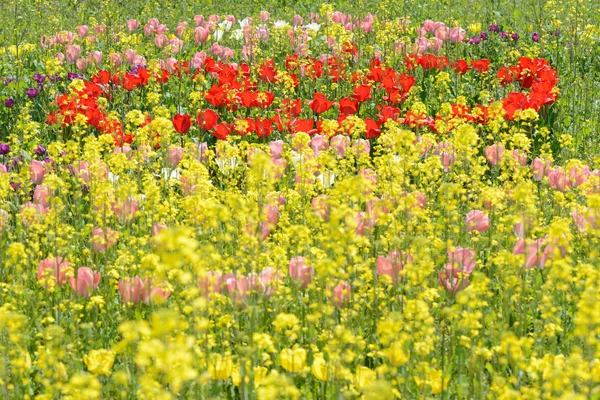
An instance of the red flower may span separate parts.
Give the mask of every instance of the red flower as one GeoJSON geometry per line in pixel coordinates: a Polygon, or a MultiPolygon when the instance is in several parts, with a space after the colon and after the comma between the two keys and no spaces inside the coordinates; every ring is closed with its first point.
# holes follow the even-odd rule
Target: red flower
{"type": "Polygon", "coordinates": [[[213,133],[212,131],[212,133],[217,139],[222,140],[226,140],[229,135],[231,131],[231,129],[230,125],[224,122],[222,122],[215,126],[213,133]]]}
{"type": "Polygon", "coordinates": [[[313,100],[309,101],[309,106],[315,113],[320,114],[327,111],[333,106],[334,102],[332,101],[328,101],[326,97],[321,93],[315,93],[313,100]]]}
{"type": "Polygon", "coordinates": [[[205,94],[205,98],[209,103],[215,107],[222,106],[225,102],[225,97],[226,95],[225,90],[222,86],[218,86],[214,84],[205,94]]]}
{"type": "Polygon", "coordinates": [[[344,115],[350,115],[355,114],[358,110],[359,104],[358,106],[358,101],[354,100],[350,100],[352,99],[345,97],[340,100],[339,104],[339,108],[340,112],[344,115]]]}
{"type": "Polygon", "coordinates": [[[217,123],[219,116],[214,110],[208,109],[199,112],[197,116],[196,121],[200,128],[205,131],[213,129],[217,123]]]}
{"type": "Polygon", "coordinates": [[[364,102],[365,101],[371,99],[371,87],[367,85],[360,85],[354,89],[354,93],[351,97],[360,102],[364,102]]]}
{"type": "Polygon", "coordinates": [[[295,133],[299,132],[312,133],[314,129],[314,121],[311,119],[295,119],[290,122],[290,130],[295,133]]]}
{"type": "Polygon", "coordinates": [[[452,64],[456,73],[462,74],[464,75],[469,69],[470,68],[467,62],[466,61],[461,59],[462,60],[458,60],[452,64]]]}
{"type": "Polygon", "coordinates": [[[482,59],[480,60],[475,60],[471,62],[471,65],[473,69],[480,73],[483,73],[489,71],[489,67],[490,61],[489,59],[482,59]]]}
{"type": "Polygon", "coordinates": [[[369,139],[372,139],[377,138],[381,135],[381,131],[380,127],[375,120],[371,118],[368,118],[363,121],[366,123],[366,128],[365,137],[369,139]]]}
{"type": "Polygon", "coordinates": [[[174,127],[177,132],[181,134],[184,134],[188,132],[191,126],[191,116],[187,114],[177,114],[173,117],[172,122],[174,127]]]}
{"type": "Polygon", "coordinates": [[[266,138],[270,136],[273,130],[272,122],[270,119],[262,118],[256,118],[255,127],[256,133],[258,137],[262,138],[266,138]]]}

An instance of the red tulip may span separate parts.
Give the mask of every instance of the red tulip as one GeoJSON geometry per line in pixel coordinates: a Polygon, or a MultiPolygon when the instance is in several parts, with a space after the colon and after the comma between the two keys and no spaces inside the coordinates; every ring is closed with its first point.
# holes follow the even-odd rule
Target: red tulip
{"type": "Polygon", "coordinates": [[[214,110],[208,109],[200,111],[197,115],[196,121],[200,128],[205,131],[213,129],[217,123],[219,116],[214,110]]]}
{"type": "Polygon", "coordinates": [[[332,101],[328,101],[324,94],[320,93],[315,93],[313,99],[309,102],[309,106],[316,114],[320,114],[327,111],[333,106],[334,102],[332,101]]]}
{"type": "Polygon", "coordinates": [[[188,132],[191,126],[191,116],[187,114],[177,114],[173,117],[172,122],[174,127],[177,132],[181,134],[184,134],[188,132]]]}

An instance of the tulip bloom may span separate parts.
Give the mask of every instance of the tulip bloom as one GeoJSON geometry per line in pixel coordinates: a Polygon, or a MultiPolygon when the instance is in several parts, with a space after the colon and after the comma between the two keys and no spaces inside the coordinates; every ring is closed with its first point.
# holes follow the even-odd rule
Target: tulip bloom
{"type": "Polygon", "coordinates": [[[289,266],[289,272],[290,276],[295,283],[303,289],[305,289],[314,277],[314,268],[304,265],[305,260],[302,256],[298,256],[291,259],[289,266]]]}
{"type": "Polygon", "coordinates": [[[480,210],[472,210],[467,214],[466,219],[467,232],[477,231],[480,232],[486,232],[489,228],[489,217],[480,210]]]}
{"type": "MultiPolygon", "coordinates": [[[[348,303],[350,299],[351,293],[352,292],[350,283],[348,281],[344,281],[337,284],[333,289],[331,300],[333,304],[337,307],[342,307],[348,303]]],[[[329,291],[332,289],[328,287],[329,291]]]]}
{"type": "Polygon", "coordinates": [[[455,294],[464,289],[469,285],[469,280],[467,275],[449,265],[446,265],[443,270],[438,273],[438,279],[441,285],[449,292],[455,295],[455,294]]]}
{"type": "Polygon", "coordinates": [[[40,261],[38,268],[37,275],[37,280],[41,283],[43,287],[47,288],[48,286],[49,279],[54,281],[58,286],[62,286],[62,285],[66,280],[66,275],[71,265],[68,261],[65,260],[61,257],[54,258],[48,258],[44,260],[40,261]]]}
{"type": "Polygon", "coordinates": [[[70,285],[72,289],[75,294],[81,297],[90,297],[93,290],[97,289],[101,276],[100,272],[94,273],[90,268],[86,267],[80,267],[77,272],[77,278],[72,277],[69,279],[70,285]]]}
{"type": "Polygon", "coordinates": [[[401,272],[403,271],[405,264],[410,264],[414,261],[410,254],[404,254],[394,250],[389,253],[387,257],[382,256],[378,256],[377,261],[377,274],[380,276],[389,276],[394,284],[398,283],[402,278],[401,272]]]}
{"type": "Polygon", "coordinates": [[[488,162],[494,166],[495,166],[502,160],[505,149],[502,145],[498,144],[494,144],[485,148],[485,156],[488,162]]]}
{"type": "Polygon", "coordinates": [[[314,113],[319,114],[323,113],[330,109],[335,102],[327,100],[324,94],[320,93],[315,93],[313,99],[309,102],[309,106],[313,111],[314,113]]]}
{"type": "Polygon", "coordinates": [[[172,122],[174,127],[177,132],[181,134],[184,134],[188,132],[191,126],[191,116],[187,114],[177,114],[173,117],[172,122]]]}
{"type": "Polygon", "coordinates": [[[449,261],[447,265],[454,269],[457,269],[463,273],[468,275],[472,273],[474,269],[476,264],[475,259],[475,252],[469,249],[460,247],[456,247],[453,251],[447,250],[447,253],[449,261]]]}
{"type": "Polygon", "coordinates": [[[99,253],[103,253],[115,245],[118,239],[118,232],[110,228],[103,228],[95,227],[93,230],[91,242],[92,251],[99,253]]]}
{"type": "Polygon", "coordinates": [[[41,184],[43,181],[45,177],[46,171],[46,164],[37,160],[32,160],[31,163],[31,168],[30,173],[31,181],[36,184],[41,184]]]}

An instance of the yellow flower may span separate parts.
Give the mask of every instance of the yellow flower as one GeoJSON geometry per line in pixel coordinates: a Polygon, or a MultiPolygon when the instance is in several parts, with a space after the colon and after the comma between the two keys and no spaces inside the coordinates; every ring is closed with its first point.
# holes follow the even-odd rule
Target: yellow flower
{"type": "Polygon", "coordinates": [[[220,354],[212,354],[209,361],[208,369],[213,380],[224,380],[228,379],[231,375],[233,370],[233,362],[230,356],[226,356],[224,357],[220,354]]]}
{"type": "Polygon", "coordinates": [[[111,350],[103,349],[93,350],[84,356],[84,362],[88,370],[92,373],[96,375],[105,375],[107,376],[111,374],[111,370],[114,362],[114,354],[111,350]]]}
{"type": "Polygon", "coordinates": [[[367,367],[363,366],[358,366],[356,373],[356,385],[360,390],[371,383],[376,380],[376,373],[372,370],[367,367]]]}
{"type": "Polygon", "coordinates": [[[319,380],[323,381],[327,381],[328,377],[327,366],[326,361],[322,354],[316,354],[311,369],[313,375],[319,380]]]}
{"type": "Polygon", "coordinates": [[[304,367],[306,363],[306,359],[307,355],[306,350],[299,348],[294,349],[285,349],[280,352],[279,358],[281,365],[284,369],[290,372],[295,373],[301,371],[304,367]]]}

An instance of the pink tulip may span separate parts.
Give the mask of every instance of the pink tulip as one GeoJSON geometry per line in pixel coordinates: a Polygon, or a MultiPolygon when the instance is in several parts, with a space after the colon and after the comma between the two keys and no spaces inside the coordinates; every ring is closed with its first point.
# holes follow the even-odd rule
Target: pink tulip
{"type": "Polygon", "coordinates": [[[94,227],[91,240],[91,245],[92,251],[99,253],[103,253],[115,245],[118,239],[118,232],[110,228],[104,228],[94,227]]]}
{"type": "Polygon", "coordinates": [[[111,66],[113,66],[114,68],[118,68],[121,66],[122,62],[122,58],[120,54],[118,53],[112,53],[109,55],[109,59],[111,66]]]}
{"type": "Polygon", "coordinates": [[[52,193],[48,187],[44,185],[37,185],[34,191],[33,198],[35,204],[40,204],[43,208],[48,209],[50,206],[49,197],[50,197],[52,193]]]}
{"type": "Polygon", "coordinates": [[[315,155],[319,155],[320,151],[327,150],[329,146],[325,135],[321,135],[317,134],[312,137],[310,142],[310,146],[313,150],[315,154],[315,155]]]}
{"type": "Polygon", "coordinates": [[[148,294],[147,288],[144,292],[143,301],[147,304],[154,302],[162,302],[170,297],[171,292],[164,289],[158,286],[152,286],[148,294]]]}
{"type": "Polygon", "coordinates": [[[88,63],[87,59],[81,58],[80,58],[76,60],[76,66],[80,71],[84,71],[87,69],[88,63]]]}
{"type": "MultiPolygon", "coordinates": [[[[337,284],[333,289],[331,300],[333,304],[337,307],[342,307],[348,303],[350,299],[351,293],[352,292],[350,283],[348,281],[344,281],[337,284]]],[[[331,288],[329,287],[326,289],[331,290],[331,288]]]]}
{"type": "Polygon", "coordinates": [[[145,24],[143,28],[143,32],[145,36],[150,36],[154,33],[155,29],[154,27],[148,24],[145,24]]]}
{"type": "Polygon", "coordinates": [[[261,23],[265,23],[269,20],[270,16],[269,12],[265,11],[261,11],[259,16],[261,23]]]}
{"type": "Polygon", "coordinates": [[[494,166],[496,166],[502,160],[505,149],[501,144],[494,144],[485,148],[485,155],[488,162],[494,166]]]}
{"type": "Polygon", "coordinates": [[[373,217],[364,212],[361,211],[357,213],[355,218],[358,225],[355,230],[355,234],[360,235],[364,235],[368,233],[372,229],[375,224],[375,221],[373,217]]]}
{"type": "Polygon", "coordinates": [[[68,63],[74,63],[78,58],[81,52],[81,50],[80,46],[76,45],[68,45],[65,51],[65,57],[68,63]]]}
{"type": "Polygon", "coordinates": [[[195,15],[194,18],[194,22],[196,26],[199,26],[203,24],[204,20],[205,20],[203,15],[195,15]]]}
{"type": "Polygon", "coordinates": [[[283,141],[281,140],[276,140],[269,143],[269,147],[272,158],[277,159],[281,159],[283,155],[283,141]]]}
{"type": "Polygon", "coordinates": [[[158,34],[165,34],[168,30],[167,26],[164,24],[160,24],[156,27],[155,28],[155,32],[158,34]]]}
{"type": "Polygon", "coordinates": [[[447,264],[442,271],[439,271],[438,275],[438,279],[441,285],[449,292],[455,295],[460,291],[466,288],[469,284],[468,275],[453,267],[447,264]]]}
{"type": "Polygon", "coordinates": [[[311,200],[312,207],[315,212],[322,220],[327,221],[329,220],[329,215],[330,209],[327,203],[329,197],[326,195],[319,195],[311,200]]]}
{"type": "Polygon", "coordinates": [[[402,278],[401,272],[403,271],[405,264],[413,264],[413,259],[411,255],[403,253],[394,250],[389,253],[387,257],[382,256],[378,256],[377,261],[377,274],[380,276],[389,276],[394,284],[398,283],[402,278]]]}
{"type": "Polygon", "coordinates": [[[45,177],[46,171],[46,164],[37,160],[32,160],[31,162],[31,166],[30,175],[32,182],[38,185],[42,183],[45,177]]]}
{"type": "Polygon", "coordinates": [[[158,235],[161,231],[167,228],[167,225],[160,223],[155,223],[152,228],[152,236],[154,237],[158,235]]]}
{"type": "Polygon", "coordinates": [[[458,268],[463,273],[468,275],[472,273],[474,269],[476,264],[475,259],[475,252],[469,249],[460,247],[456,247],[453,251],[447,250],[447,253],[449,261],[448,265],[453,268],[458,268]]]}
{"type": "Polygon", "coordinates": [[[79,25],[76,29],[78,34],[81,38],[85,38],[88,34],[89,30],[88,26],[84,25],[80,26],[79,25]]]}
{"type": "Polygon", "coordinates": [[[125,59],[128,64],[134,64],[136,56],[136,54],[135,50],[131,49],[128,49],[124,51],[124,53],[125,59]]]}
{"type": "Polygon", "coordinates": [[[184,150],[182,147],[174,146],[170,148],[169,148],[166,155],[166,161],[168,166],[172,168],[174,168],[180,163],[182,159],[184,154],[184,150]]]}
{"type": "Polygon", "coordinates": [[[166,46],[169,42],[169,41],[166,35],[161,33],[161,34],[156,35],[154,41],[157,47],[161,48],[166,46]]]}
{"type": "Polygon", "coordinates": [[[138,210],[138,202],[132,198],[128,198],[128,199],[120,201],[113,203],[112,207],[113,211],[116,215],[118,220],[122,223],[130,222],[135,216],[138,210]]]}
{"type": "MultiPolygon", "coordinates": [[[[35,204],[31,202],[26,202],[28,203],[23,204],[21,210],[22,214],[26,209],[33,209],[37,221],[41,215],[44,215],[48,213],[49,209],[40,204],[35,204]]],[[[23,214],[21,219],[24,226],[29,226],[29,225],[31,221],[27,220],[23,214]]]]}
{"type": "Polygon", "coordinates": [[[467,214],[466,219],[467,232],[476,231],[481,232],[486,232],[489,228],[489,217],[480,210],[472,210],[467,214]]]}
{"type": "Polygon", "coordinates": [[[584,166],[580,167],[576,166],[570,169],[568,174],[569,176],[569,182],[571,187],[576,187],[580,186],[588,181],[591,175],[591,172],[588,166],[584,166]]]}
{"type": "Polygon", "coordinates": [[[314,277],[314,269],[304,264],[305,260],[302,256],[298,256],[291,259],[289,266],[289,272],[290,276],[295,283],[303,289],[305,289],[314,277]]]}
{"type": "Polygon", "coordinates": [[[205,61],[207,57],[206,53],[204,51],[200,52],[196,52],[190,61],[190,66],[196,69],[200,69],[204,64],[205,61]]]}
{"type": "Polygon", "coordinates": [[[198,27],[194,29],[194,38],[198,45],[202,45],[207,42],[208,38],[210,34],[210,30],[207,28],[200,26],[198,26],[198,27]]]}
{"type": "Polygon", "coordinates": [[[527,155],[524,151],[517,149],[516,149],[512,151],[512,157],[518,165],[522,166],[526,166],[527,164],[527,155]]]}
{"type": "Polygon", "coordinates": [[[190,25],[186,22],[179,22],[176,29],[175,33],[177,37],[181,38],[182,37],[189,26],[190,25]]]}
{"type": "Polygon", "coordinates": [[[62,284],[66,281],[67,277],[66,276],[68,271],[71,266],[69,262],[60,257],[54,258],[48,258],[44,260],[40,261],[38,268],[37,275],[37,280],[41,283],[43,287],[48,288],[48,279],[52,278],[52,279],[58,286],[62,286],[62,284]]]}
{"type": "Polygon", "coordinates": [[[77,272],[77,278],[71,277],[69,280],[72,289],[75,294],[81,297],[91,297],[91,292],[97,289],[101,276],[100,272],[94,273],[91,268],[85,267],[80,267],[77,272]]]}
{"type": "Polygon", "coordinates": [[[4,164],[0,164],[0,175],[8,173],[8,169],[6,165],[4,164]]]}
{"type": "Polygon", "coordinates": [[[89,61],[94,63],[97,65],[101,64],[103,56],[103,53],[100,51],[93,51],[89,56],[89,61]]]}
{"type": "Polygon", "coordinates": [[[525,254],[525,268],[530,269],[535,266],[538,266],[540,269],[544,267],[545,258],[542,258],[542,248],[544,243],[544,239],[538,239],[535,241],[526,245],[525,239],[520,238],[517,243],[514,247],[513,254],[516,255],[525,254]]]}
{"type": "Polygon", "coordinates": [[[212,293],[222,293],[224,282],[222,273],[211,271],[207,271],[205,278],[198,277],[198,287],[207,298],[212,293]]]}
{"type": "Polygon", "coordinates": [[[118,289],[121,298],[123,302],[137,304],[144,300],[145,296],[147,298],[145,285],[146,287],[148,280],[143,280],[137,276],[135,277],[126,277],[121,279],[118,283],[118,289]]]}
{"type": "Polygon", "coordinates": [[[134,19],[128,19],[126,23],[127,30],[130,32],[133,32],[139,29],[141,24],[140,23],[140,22],[134,19]]]}
{"type": "Polygon", "coordinates": [[[550,162],[543,160],[539,158],[535,158],[532,162],[533,179],[537,181],[541,180],[547,173],[547,172],[550,167],[550,162]]]}
{"type": "Polygon", "coordinates": [[[457,27],[459,28],[454,28],[450,30],[448,34],[449,40],[455,43],[463,42],[466,38],[466,32],[464,29],[457,27]]]}
{"type": "Polygon", "coordinates": [[[350,145],[350,138],[346,136],[342,135],[334,135],[330,140],[330,146],[334,149],[336,156],[341,158],[345,157],[346,150],[350,145]]]}
{"type": "Polygon", "coordinates": [[[280,277],[278,272],[272,267],[268,267],[261,271],[259,278],[259,282],[262,289],[263,293],[267,298],[273,295],[277,289],[278,282],[280,281],[280,277]]]}
{"type": "Polygon", "coordinates": [[[555,189],[560,191],[564,191],[569,188],[569,182],[567,178],[566,174],[562,167],[551,169],[548,173],[548,180],[551,187],[555,189]]]}

